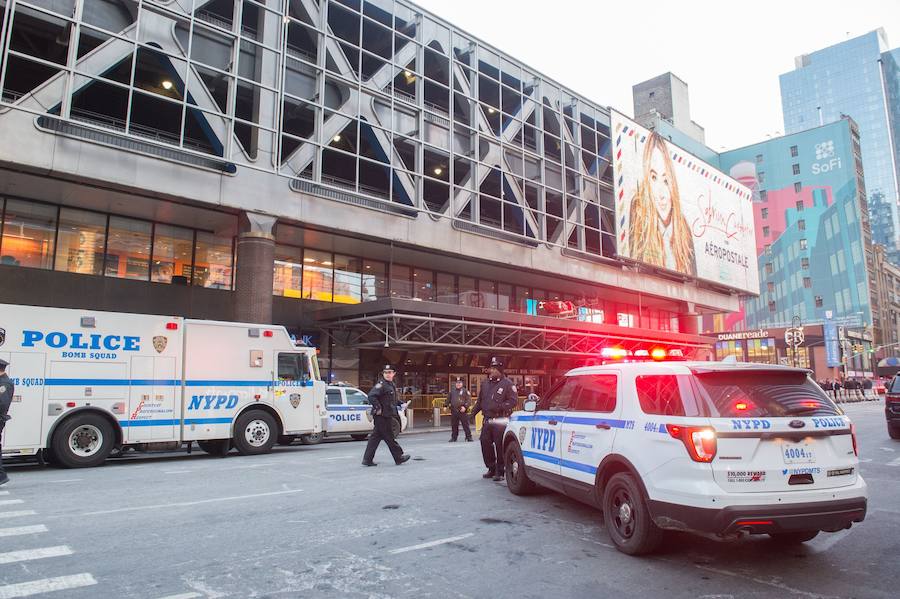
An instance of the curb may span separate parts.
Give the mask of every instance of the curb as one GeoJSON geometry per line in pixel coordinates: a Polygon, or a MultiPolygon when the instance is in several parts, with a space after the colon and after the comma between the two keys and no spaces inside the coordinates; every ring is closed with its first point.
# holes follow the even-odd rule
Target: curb
{"type": "Polygon", "coordinates": [[[402,432],[402,435],[425,434],[442,432],[440,433],[447,433],[451,432],[451,427],[425,427],[408,429],[402,432]]]}

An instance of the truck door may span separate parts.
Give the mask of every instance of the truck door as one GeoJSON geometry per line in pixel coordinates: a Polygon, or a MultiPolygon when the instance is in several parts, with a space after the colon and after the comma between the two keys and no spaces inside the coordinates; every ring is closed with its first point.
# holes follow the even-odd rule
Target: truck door
{"type": "Polygon", "coordinates": [[[175,401],[176,389],[175,380],[175,357],[155,357],[153,368],[154,373],[153,396],[153,405],[155,425],[151,427],[152,431],[151,438],[155,440],[174,440],[176,436],[175,401]]]}
{"type": "Polygon", "coordinates": [[[315,388],[309,361],[306,353],[278,352],[276,360],[277,375],[273,384],[273,400],[275,408],[281,415],[286,434],[297,434],[318,431],[317,423],[319,409],[316,405],[315,388]]]}
{"type": "Polygon", "coordinates": [[[7,374],[15,383],[15,390],[8,414],[12,419],[4,430],[2,445],[4,449],[19,449],[43,447],[42,420],[44,413],[44,397],[45,355],[36,353],[0,352],[0,356],[11,364],[7,367],[7,374]]]}
{"type": "Polygon", "coordinates": [[[128,443],[145,442],[152,440],[151,414],[153,399],[153,384],[141,384],[151,382],[154,377],[154,357],[134,356],[131,360],[131,369],[130,376],[131,384],[129,388],[128,409],[124,432],[128,443]]]}

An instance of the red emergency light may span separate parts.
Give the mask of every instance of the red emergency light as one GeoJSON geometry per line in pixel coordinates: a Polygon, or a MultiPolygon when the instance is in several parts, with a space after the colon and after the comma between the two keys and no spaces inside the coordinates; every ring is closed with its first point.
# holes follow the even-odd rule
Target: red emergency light
{"type": "Polygon", "coordinates": [[[169,330],[177,330],[178,328],[178,324],[174,322],[170,322],[166,324],[166,329],[169,330]]]}
{"type": "Polygon", "coordinates": [[[267,330],[263,332],[263,336],[266,337],[272,338],[274,335],[273,331],[269,330],[267,330]]]}

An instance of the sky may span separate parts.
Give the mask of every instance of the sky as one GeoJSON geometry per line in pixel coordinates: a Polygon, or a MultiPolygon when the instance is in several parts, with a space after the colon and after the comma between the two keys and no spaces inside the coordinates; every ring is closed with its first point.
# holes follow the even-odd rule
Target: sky
{"type": "Polygon", "coordinates": [[[422,7],[600,105],[613,107],[633,117],[631,86],[670,70],[689,85],[692,119],[705,128],[707,145],[717,151],[745,146],[782,133],[783,125],[778,75],[794,69],[794,57],[855,37],[884,26],[891,49],[900,46],[900,0],[756,0],[752,2],[689,0],[676,3],[659,0],[632,0],[628,2],[569,0],[413,0],[422,7]]]}

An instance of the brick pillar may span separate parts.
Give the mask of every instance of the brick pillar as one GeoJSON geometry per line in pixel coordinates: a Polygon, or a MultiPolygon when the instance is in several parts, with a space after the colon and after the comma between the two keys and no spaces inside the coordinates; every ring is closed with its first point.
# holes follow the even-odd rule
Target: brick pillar
{"type": "Polygon", "coordinates": [[[234,316],[236,321],[243,322],[265,324],[271,323],[273,300],[272,290],[273,285],[276,217],[249,212],[244,212],[240,219],[240,231],[237,241],[237,264],[236,268],[234,316]]]}

